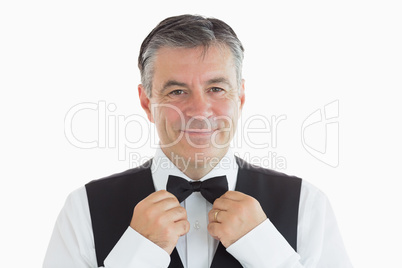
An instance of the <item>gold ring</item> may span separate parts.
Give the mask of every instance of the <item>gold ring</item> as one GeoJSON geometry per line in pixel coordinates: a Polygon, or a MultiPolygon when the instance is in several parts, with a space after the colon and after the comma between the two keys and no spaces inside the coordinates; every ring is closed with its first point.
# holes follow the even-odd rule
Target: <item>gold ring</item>
{"type": "Polygon", "coordinates": [[[221,210],[217,210],[214,214],[214,218],[215,222],[218,222],[217,217],[217,216],[220,211],[221,210]]]}

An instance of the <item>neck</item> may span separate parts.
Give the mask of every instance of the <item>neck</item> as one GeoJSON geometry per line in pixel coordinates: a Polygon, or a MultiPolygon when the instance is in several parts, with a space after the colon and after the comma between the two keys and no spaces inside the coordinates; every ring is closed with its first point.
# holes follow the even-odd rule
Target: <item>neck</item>
{"type": "Polygon", "coordinates": [[[226,154],[228,150],[228,147],[226,151],[221,152],[220,151],[221,155],[215,153],[214,157],[195,157],[197,156],[190,157],[186,157],[176,154],[173,152],[166,152],[162,149],[164,153],[176,167],[191,179],[194,180],[199,180],[211,171],[221,160],[226,154]]]}

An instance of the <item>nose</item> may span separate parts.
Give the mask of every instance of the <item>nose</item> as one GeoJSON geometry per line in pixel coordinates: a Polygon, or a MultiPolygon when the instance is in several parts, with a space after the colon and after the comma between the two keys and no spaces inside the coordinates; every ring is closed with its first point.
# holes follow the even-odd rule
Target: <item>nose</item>
{"type": "Polygon", "coordinates": [[[197,117],[204,118],[208,118],[213,115],[212,109],[212,105],[211,100],[210,100],[205,92],[201,92],[203,93],[197,93],[191,94],[190,98],[188,98],[187,108],[185,113],[187,114],[185,115],[192,118],[197,117]]]}

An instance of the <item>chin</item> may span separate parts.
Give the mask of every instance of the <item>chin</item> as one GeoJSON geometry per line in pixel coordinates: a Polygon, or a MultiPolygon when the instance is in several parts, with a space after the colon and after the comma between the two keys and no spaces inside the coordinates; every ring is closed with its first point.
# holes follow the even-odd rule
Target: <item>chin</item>
{"type": "Polygon", "coordinates": [[[192,162],[198,160],[199,162],[201,158],[209,159],[218,157],[219,158],[223,157],[226,153],[230,144],[228,137],[221,137],[214,143],[212,143],[210,137],[209,139],[201,138],[196,138],[186,139],[184,136],[179,142],[171,146],[167,146],[165,151],[176,156],[181,157],[188,161],[192,162]]]}
{"type": "Polygon", "coordinates": [[[193,148],[188,150],[184,150],[183,153],[183,157],[187,158],[188,159],[192,159],[189,161],[209,161],[212,159],[217,158],[219,159],[224,156],[227,151],[227,147],[223,148],[214,148],[208,147],[210,148],[199,149],[193,148]]]}

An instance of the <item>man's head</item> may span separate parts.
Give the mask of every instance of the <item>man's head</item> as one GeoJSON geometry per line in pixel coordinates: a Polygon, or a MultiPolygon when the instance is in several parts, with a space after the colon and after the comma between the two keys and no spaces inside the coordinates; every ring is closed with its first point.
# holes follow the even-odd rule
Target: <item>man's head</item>
{"type": "Polygon", "coordinates": [[[244,101],[244,81],[241,76],[241,68],[243,56],[243,48],[232,29],[223,22],[215,19],[207,19],[197,16],[184,15],[167,19],[161,22],[149,35],[143,42],[139,58],[139,66],[142,77],[142,83],[139,87],[141,105],[146,112],[150,121],[155,123],[159,138],[161,147],[165,154],[178,166],[181,164],[176,161],[184,161],[193,166],[196,171],[201,170],[207,164],[212,161],[216,164],[224,155],[227,151],[234,134],[244,101]]]}
{"type": "Polygon", "coordinates": [[[156,26],[144,40],[141,46],[138,61],[138,65],[141,75],[141,81],[149,98],[152,94],[152,87],[153,77],[155,70],[154,68],[155,58],[159,49],[163,47],[192,48],[199,47],[203,47],[205,51],[211,46],[227,46],[230,50],[232,54],[235,67],[238,86],[241,87],[242,71],[242,64],[244,56],[244,49],[240,41],[231,27],[224,22],[220,20],[212,18],[205,18],[201,16],[189,15],[182,15],[165,19],[156,26]]]}

